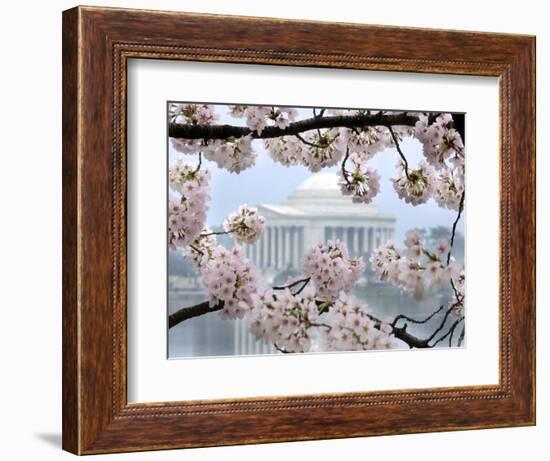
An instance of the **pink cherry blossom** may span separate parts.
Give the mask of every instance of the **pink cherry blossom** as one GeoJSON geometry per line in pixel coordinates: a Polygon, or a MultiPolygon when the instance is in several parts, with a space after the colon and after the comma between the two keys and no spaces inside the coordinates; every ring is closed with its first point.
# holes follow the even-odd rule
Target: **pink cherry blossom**
{"type": "Polygon", "coordinates": [[[259,214],[257,209],[249,207],[245,204],[239,207],[238,212],[232,213],[224,222],[223,227],[226,232],[230,232],[238,243],[254,244],[260,237],[265,227],[265,218],[259,214]]]}
{"type": "Polygon", "coordinates": [[[313,287],[306,287],[301,294],[294,294],[287,288],[283,290],[268,290],[252,295],[252,302],[250,306],[243,302],[243,308],[248,312],[246,316],[250,331],[259,339],[276,344],[278,348],[286,352],[308,352],[312,346],[312,340],[316,335],[309,330],[314,328],[319,315],[313,287]]]}
{"type": "Polygon", "coordinates": [[[330,328],[323,330],[324,338],[328,350],[342,351],[357,350],[388,349],[398,347],[395,338],[391,335],[392,330],[389,325],[379,325],[369,317],[368,306],[365,304],[359,304],[359,302],[342,291],[336,300],[329,310],[324,321],[330,328]]]}
{"type": "Polygon", "coordinates": [[[338,130],[331,130],[321,131],[313,130],[303,133],[303,139],[310,144],[305,144],[302,153],[302,163],[309,168],[310,171],[317,172],[324,168],[333,166],[339,163],[343,156],[343,150],[339,149],[337,143],[334,142],[339,135],[338,130]]]}
{"type": "Polygon", "coordinates": [[[211,258],[202,267],[202,282],[208,293],[210,307],[223,302],[222,316],[229,318],[243,318],[246,310],[243,306],[250,305],[252,300],[251,296],[258,291],[258,275],[256,270],[244,256],[240,248],[236,245],[231,251],[221,246],[217,246],[212,252],[211,258]]]}
{"type": "Polygon", "coordinates": [[[264,146],[271,158],[275,161],[285,166],[295,166],[303,163],[303,157],[304,145],[296,136],[282,136],[277,138],[265,139],[264,142],[264,146]]]}
{"type": "Polygon", "coordinates": [[[193,166],[177,161],[169,170],[170,194],[168,208],[168,240],[170,247],[175,248],[185,246],[194,241],[203,228],[205,223],[209,197],[208,192],[210,173],[207,169],[198,170],[193,166]]]}
{"type": "Polygon", "coordinates": [[[434,190],[436,178],[432,167],[423,160],[415,170],[409,169],[407,177],[404,165],[400,160],[397,165],[397,169],[400,174],[397,178],[392,178],[393,185],[399,197],[407,203],[414,205],[425,203],[431,198],[434,190]]]}
{"type": "Polygon", "coordinates": [[[339,183],[341,190],[344,195],[351,195],[353,203],[370,203],[380,190],[380,176],[374,169],[367,167],[367,162],[354,152],[350,154],[348,160],[344,166],[339,172],[339,183]]]}
{"type": "Polygon", "coordinates": [[[321,299],[328,300],[334,299],[339,295],[340,291],[348,292],[354,287],[362,273],[364,268],[363,258],[350,258],[344,244],[340,240],[328,241],[326,244],[320,243],[313,247],[304,257],[304,261],[303,265],[305,274],[310,277],[317,290],[317,294],[321,299]]]}

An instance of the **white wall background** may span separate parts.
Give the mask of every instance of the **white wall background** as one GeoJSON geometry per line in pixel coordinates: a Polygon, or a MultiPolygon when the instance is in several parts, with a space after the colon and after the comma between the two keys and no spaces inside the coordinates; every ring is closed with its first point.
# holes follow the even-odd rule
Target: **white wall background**
{"type": "MultiPolygon", "coordinates": [[[[0,335],[1,369],[0,450],[3,459],[69,459],[71,455],[60,451],[61,400],[61,11],[75,5],[72,1],[4,2],[0,19],[2,57],[0,77],[0,211],[0,335]]],[[[253,0],[108,1],[100,2],[89,0],[88,4],[160,9],[369,23],[395,25],[536,34],[538,67],[538,251],[538,427],[279,444],[118,455],[117,459],[153,460],[216,460],[220,458],[250,460],[308,459],[327,460],[346,457],[421,460],[444,459],[448,461],[475,459],[486,456],[503,461],[527,457],[537,460],[547,458],[550,433],[550,368],[547,364],[550,350],[550,336],[543,337],[544,325],[550,318],[545,309],[550,293],[543,285],[549,269],[550,249],[542,237],[550,234],[550,220],[543,213],[550,200],[550,181],[542,181],[543,175],[550,174],[548,156],[541,155],[550,149],[550,136],[542,129],[550,124],[550,98],[546,84],[550,79],[550,37],[544,3],[536,0],[488,2],[465,0],[454,2],[393,0],[390,4],[352,0],[325,1],[253,0]]]]}

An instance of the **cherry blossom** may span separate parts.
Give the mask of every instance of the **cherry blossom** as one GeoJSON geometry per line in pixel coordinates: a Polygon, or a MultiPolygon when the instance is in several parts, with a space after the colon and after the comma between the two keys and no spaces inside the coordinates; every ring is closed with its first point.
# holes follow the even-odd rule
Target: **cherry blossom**
{"type": "Polygon", "coordinates": [[[437,169],[447,168],[446,160],[450,160],[457,165],[463,163],[464,147],[461,137],[456,129],[452,128],[453,123],[453,119],[450,114],[446,113],[438,116],[432,124],[429,124],[429,117],[425,114],[419,114],[419,119],[415,126],[414,133],[416,137],[423,145],[423,152],[428,162],[437,169]]]}
{"type": "Polygon", "coordinates": [[[343,195],[351,195],[353,203],[370,203],[380,190],[380,176],[374,169],[367,167],[367,161],[355,152],[349,155],[348,161],[344,164],[339,172],[339,184],[343,195]],[[351,170],[348,169],[351,165],[351,170]]]}
{"type": "Polygon", "coordinates": [[[398,251],[393,241],[389,241],[375,249],[370,259],[372,270],[379,275],[381,281],[386,281],[414,293],[416,297],[422,297],[427,289],[435,287],[447,282],[458,276],[463,267],[452,258],[447,265],[445,260],[450,248],[449,242],[445,239],[440,239],[435,250],[431,251],[421,243],[418,232],[414,230],[409,230],[406,235],[404,252],[398,251]]]}
{"type": "Polygon", "coordinates": [[[199,170],[178,160],[169,170],[170,194],[168,208],[168,241],[171,248],[188,245],[199,235],[205,223],[209,197],[208,192],[210,173],[207,169],[199,170]]]}
{"type": "Polygon", "coordinates": [[[238,243],[254,244],[259,239],[265,227],[265,218],[259,214],[257,208],[252,208],[244,204],[239,207],[238,212],[233,213],[224,221],[223,225],[225,232],[230,232],[238,243]]]}
{"type": "Polygon", "coordinates": [[[214,235],[209,227],[205,227],[196,239],[182,250],[184,255],[192,260],[197,271],[201,272],[205,266],[213,257],[213,253],[217,245],[217,240],[215,235],[214,235]]]}
{"type": "Polygon", "coordinates": [[[340,291],[348,292],[354,287],[362,273],[364,268],[364,263],[362,257],[354,258],[350,258],[344,244],[340,240],[317,244],[305,255],[303,265],[305,274],[310,277],[316,288],[318,296],[322,299],[327,300],[332,300],[338,297],[340,291]]]}
{"type": "Polygon", "coordinates": [[[212,105],[204,104],[171,104],[169,108],[169,114],[172,121],[182,124],[207,125],[211,125],[219,119],[218,115],[215,113],[212,105]]]}
{"type": "Polygon", "coordinates": [[[448,169],[440,172],[437,177],[433,194],[434,199],[440,207],[459,211],[461,199],[464,192],[464,185],[458,171],[448,169]]]}
{"type": "Polygon", "coordinates": [[[273,138],[264,140],[264,146],[271,158],[275,161],[285,166],[295,166],[303,163],[304,144],[295,136],[283,136],[281,137],[273,138]]]}
{"type": "Polygon", "coordinates": [[[297,114],[297,112],[294,108],[284,107],[250,106],[230,106],[230,113],[237,118],[245,117],[248,128],[260,135],[265,128],[269,126],[275,126],[282,129],[286,128],[290,122],[294,121],[297,114]]]}
{"type": "Polygon", "coordinates": [[[311,328],[317,326],[316,321],[319,315],[315,297],[315,290],[310,287],[306,287],[301,294],[294,294],[287,288],[278,291],[269,289],[251,296],[252,304],[241,303],[242,308],[247,311],[247,320],[250,332],[258,338],[275,344],[280,349],[286,352],[308,352],[312,346],[312,337],[311,328]]]}
{"type": "Polygon", "coordinates": [[[348,148],[359,155],[365,160],[372,158],[377,153],[383,150],[391,145],[391,138],[387,129],[383,127],[365,127],[356,129],[342,128],[339,130],[340,135],[336,142],[340,150],[344,151],[348,148]]]}
{"type": "Polygon", "coordinates": [[[239,138],[231,138],[224,140],[219,140],[213,141],[203,148],[205,158],[214,162],[221,168],[237,174],[254,165],[256,160],[257,156],[252,147],[252,138],[250,135],[239,138]]]}
{"type": "Polygon", "coordinates": [[[424,161],[420,162],[417,170],[408,170],[408,175],[403,163],[399,161],[396,167],[399,174],[398,178],[392,178],[393,185],[399,197],[407,203],[414,205],[425,203],[431,198],[434,190],[436,178],[433,168],[424,161]]]}
{"type": "Polygon", "coordinates": [[[343,152],[334,141],[340,136],[337,130],[330,130],[322,131],[312,130],[304,133],[303,138],[306,143],[302,152],[302,163],[309,168],[310,171],[317,172],[324,168],[336,165],[343,158],[343,152]]]}
{"type": "Polygon", "coordinates": [[[349,296],[345,293],[341,292],[336,300],[329,310],[324,321],[330,328],[323,330],[325,342],[328,350],[343,351],[358,350],[381,349],[392,349],[398,347],[398,343],[391,334],[392,328],[388,325],[383,324],[379,325],[369,316],[367,304],[360,305],[357,300],[349,296]]]}
{"type": "Polygon", "coordinates": [[[236,246],[230,250],[218,245],[212,252],[210,259],[202,267],[202,282],[208,293],[210,307],[223,303],[222,316],[226,318],[243,318],[246,310],[243,306],[250,305],[252,301],[251,296],[258,291],[258,275],[256,270],[244,256],[240,247],[236,246]]]}

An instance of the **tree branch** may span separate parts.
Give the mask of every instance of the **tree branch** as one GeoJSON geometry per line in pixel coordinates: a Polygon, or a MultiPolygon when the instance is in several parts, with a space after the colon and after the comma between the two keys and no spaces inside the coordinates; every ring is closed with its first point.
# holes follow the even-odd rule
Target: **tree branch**
{"type": "Polygon", "coordinates": [[[185,320],[203,315],[208,313],[213,312],[219,311],[223,309],[223,303],[219,303],[211,308],[208,303],[209,302],[205,301],[194,306],[182,308],[173,313],[169,315],[168,323],[169,329],[184,321],[185,320]]]}
{"type": "Polygon", "coordinates": [[[464,191],[461,196],[458,213],[456,218],[454,222],[453,223],[451,236],[450,245],[449,251],[447,255],[447,265],[449,265],[453,246],[455,238],[457,225],[460,219],[463,210],[465,197],[465,191],[464,191]]]}
{"type": "Polygon", "coordinates": [[[401,149],[398,139],[391,125],[387,125],[387,127],[392,137],[395,144],[397,150],[404,164],[404,168],[405,174],[408,180],[410,180],[408,163],[406,158],[404,154],[401,149]]]}
{"type": "Polygon", "coordinates": [[[238,138],[250,135],[256,139],[265,139],[298,134],[315,129],[339,128],[337,127],[351,128],[371,126],[413,126],[418,121],[418,117],[402,113],[387,115],[380,113],[372,114],[365,113],[357,115],[345,115],[309,118],[291,123],[284,129],[274,126],[264,128],[260,134],[246,127],[229,125],[190,125],[171,122],[168,127],[169,137],[184,139],[226,139],[231,137],[238,138]]]}

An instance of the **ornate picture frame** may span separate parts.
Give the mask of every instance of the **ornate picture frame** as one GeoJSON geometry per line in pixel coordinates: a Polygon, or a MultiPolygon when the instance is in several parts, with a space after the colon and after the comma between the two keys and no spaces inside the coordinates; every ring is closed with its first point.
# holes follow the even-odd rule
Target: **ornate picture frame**
{"type": "Polygon", "coordinates": [[[76,7],[63,13],[63,449],[76,454],[88,454],[302,440],[533,425],[535,421],[535,38],[528,36],[346,24],[89,7],[76,7]],[[500,109],[499,130],[500,188],[499,377],[498,385],[411,389],[384,391],[145,403],[127,403],[127,175],[126,164],[127,128],[127,62],[132,59],[216,62],[499,77],[500,109]]]}

